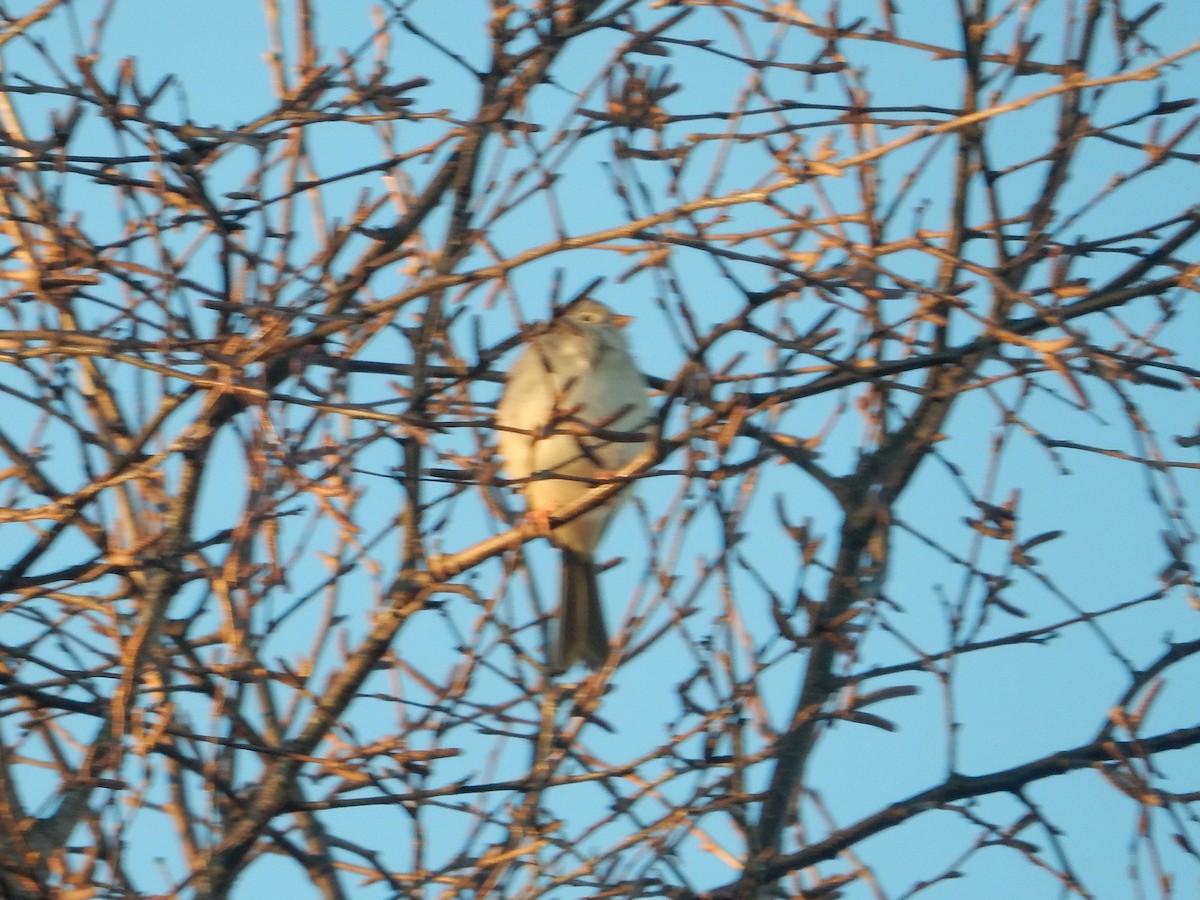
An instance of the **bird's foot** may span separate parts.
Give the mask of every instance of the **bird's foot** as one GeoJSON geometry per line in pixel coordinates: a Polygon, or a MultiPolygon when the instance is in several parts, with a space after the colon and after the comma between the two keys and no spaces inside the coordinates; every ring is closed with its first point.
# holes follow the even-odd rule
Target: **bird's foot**
{"type": "Polygon", "coordinates": [[[525,513],[524,520],[534,525],[539,536],[551,539],[552,529],[550,523],[551,514],[550,510],[544,509],[529,510],[525,513]]]}

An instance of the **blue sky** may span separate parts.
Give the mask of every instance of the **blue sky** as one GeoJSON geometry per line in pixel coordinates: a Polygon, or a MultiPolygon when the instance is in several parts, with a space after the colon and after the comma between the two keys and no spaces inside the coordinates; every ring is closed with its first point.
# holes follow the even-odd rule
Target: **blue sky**
{"type": "MultiPolygon", "coordinates": [[[[1127,462],[1062,449],[1067,474],[1018,423],[993,474],[988,445],[1005,428],[1002,401],[1052,437],[1134,452],[1137,446],[1118,398],[1090,381],[1092,409],[1076,409],[1067,384],[1048,374],[1025,402],[1012,382],[965,397],[946,428],[947,438],[900,503],[885,604],[871,617],[850,672],[911,660],[914,653],[893,632],[931,653],[949,643],[946,609],[963,596],[974,611],[979,597],[930,540],[1001,571],[1010,546],[981,539],[962,523],[976,513],[962,485],[998,504],[1019,489],[1020,538],[1059,528],[1065,535],[1032,551],[1053,583],[1017,571],[1009,599],[1029,615],[1019,622],[994,611],[975,637],[981,640],[1045,625],[1152,591],[1165,560],[1160,532],[1190,521],[1164,522],[1148,502],[1145,474],[1127,462]]],[[[604,546],[603,557],[621,561],[603,575],[611,628],[632,613],[647,618],[634,637],[643,639],[694,591],[697,614],[616,672],[600,712],[615,732],[585,731],[588,747],[610,765],[633,759],[695,720],[681,710],[680,681],[694,669],[699,641],[729,650],[744,675],[747,654],[738,637],[762,645],[776,629],[764,583],[789,602],[800,587],[819,597],[838,522],[837,510],[819,484],[773,463],[755,477],[686,488],[695,517],[655,521],[685,488],[676,474],[647,478],[604,546]],[[825,537],[824,553],[805,571],[775,518],[778,505],[825,537]],[[724,576],[706,579],[701,570],[720,561],[718,500],[727,509],[746,501],[739,527],[749,537],[731,548],[724,576]],[[676,581],[668,597],[659,593],[656,563],[673,544],[676,581]]],[[[869,686],[916,685],[921,693],[873,708],[899,725],[894,733],[843,722],[830,729],[815,758],[808,782],[837,826],[936,783],[948,773],[946,709],[958,723],[956,766],[964,775],[989,772],[1088,741],[1129,680],[1098,634],[1081,626],[1048,643],[962,656],[949,694],[929,674],[905,673],[869,686]]],[[[144,88],[172,74],[160,117],[231,129],[272,107],[267,28],[258,5],[224,0],[202,5],[123,1],[103,35],[101,67],[109,79],[120,57],[132,57],[144,88]]],[[[518,269],[495,297],[487,285],[450,291],[449,308],[467,310],[453,333],[469,354],[476,326],[487,346],[514,333],[516,317],[543,318],[560,270],[566,295],[602,274],[601,299],[637,317],[629,336],[645,372],[669,380],[684,358],[676,303],[687,303],[702,327],[733,314],[745,299],[705,255],[677,250],[671,268],[618,277],[637,260],[610,247],[556,255],[518,269]]],[[[655,166],[611,161],[605,134],[559,150],[544,143],[621,37],[600,32],[569,52],[523,114],[547,128],[531,145],[562,161],[556,195],[570,234],[621,225],[625,204],[607,188],[610,172],[644,177],[648,197],[633,196],[638,215],[680,200],[655,166]]],[[[1090,771],[1040,783],[1029,794],[1067,831],[1071,860],[1101,898],[1125,896],[1136,807],[1090,771]]],[[[401,494],[387,473],[400,459],[384,441],[357,461],[363,541],[372,564],[345,577],[337,601],[349,645],[368,628],[375,602],[395,572],[394,522],[401,494]]],[[[860,856],[878,869],[883,896],[900,896],[976,837],[955,813],[938,813],[864,843],[860,856]]],[[[914,49],[856,45],[875,106],[958,105],[958,71],[914,49]]],[[[944,226],[953,149],[922,142],[888,156],[881,167],[883,197],[916,174],[885,239],[944,226]]],[[[1072,223],[1068,237],[1092,237],[1161,220],[1196,196],[1196,169],[1172,164],[1116,192],[1072,223]]],[[[542,607],[553,606],[554,564],[549,548],[539,541],[525,547],[526,568],[506,582],[501,562],[492,560],[464,578],[537,653],[529,580],[542,607]]],[[[394,651],[433,679],[446,673],[464,636],[496,640],[482,607],[451,594],[442,610],[414,618],[394,651]]],[[[413,110],[469,113],[477,85],[462,67],[397,28],[390,50],[391,81],[429,76],[413,110]]],[[[647,67],[668,65],[681,88],[666,104],[676,116],[729,107],[746,84],[745,68],[681,46],[666,59],[645,55],[647,67]]],[[[837,422],[819,446],[819,462],[836,476],[850,471],[864,439],[863,421],[831,393],[755,423],[802,439],[816,436],[831,416],[837,422]]],[[[1105,624],[1136,668],[1161,654],[1165,640],[1200,636],[1196,611],[1178,591],[1105,624]]],[[[928,897],[1057,896],[1051,879],[998,846],[971,858],[963,880],[929,890],[928,897]]],[[[763,181],[770,157],[761,144],[714,143],[696,154],[681,179],[680,196],[749,189],[763,181]]],[[[519,778],[529,764],[524,741],[493,741],[467,721],[450,730],[462,756],[438,763],[434,780],[519,778]]],[[[484,3],[427,1],[407,6],[423,29],[477,67],[485,66],[484,3]]],[[[382,694],[429,701],[416,680],[381,671],[347,721],[361,740],[404,733],[411,710],[382,694]]],[[[377,162],[386,143],[368,129],[331,123],[311,128],[309,144],[318,174],[327,176],[377,162]]],[[[996,170],[1049,148],[1056,106],[1049,100],[1006,116],[991,132],[996,170]]],[[[369,4],[317,3],[323,60],[335,63],[339,47],[356,56],[360,75],[371,68],[369,4]]],[[[388,806],[329,813],[330,820],[401,867],[407,864],[408,815],[388,806]]],[[[217,447],[223,477],[209,481],[197,521],[201,535],[226,527],[247,497],[239,449],[230,434],[217,447]]],[[[613,800],[595,785],[563,790],[557,813],[582,835],[579,846],[602,854],[625,837],[616,829],[586,830],[613,800]]],[[[1142,164],[1136,151],[1097,143],[1078,165],[1061,218],[1082,207],[1106,179],[1142,164]]],[[[475,491],[446,504],[437,543],[451,553],[502,529],[475,491]]],[[[506,258],[554,237],[548,206],[530,201],[499,219],[491,235],[495,253],[506,258]]],[[[1171,454],[1185,458],[1168,437],[1196,432],[1194,393],[1139,389],[1135,396],[1171,454]]],[[[1147,727],[1151,733],[1196,722],[1194,659],[1176,670],[1147,727]]],[[[773,667],[758,687],[764,719],[778,727],[794,703],[804,657],[797,655],[773,667]]],[[[121,218],[105,191],[71,178],[62,196],[94,234],[117,233],[121,218]]],[[[858,185],[849,177],[800,185],[778,195],[782,203],[823,212],[853,208],[858,185]]],[[[262,859],[250,868],[235,897],[283,890],[304,897],[303,878],[289,861],[262,859]]],[[[1198,14],[1188,2],[1172,0],[1147,30],[1167,54],[1195,39],[1198,14]]],[[[698,836],[681,834],[680,860],[697,885],[717,885],[736,874],[698,836]]],[[[286,618],[267,643],[281,658],[302,653],[326,609],[312,602],[286,618]]],[[[843,102],[835,81],[772,70],[762,77],[773,93],[809,102],[843,102]]],[[[769,368],[771,347],[744,335],[718,343],[707,362],[742,373],[769,368]]],[[[362,191],[376,194],[389,185],[374,173],[322,187],[325,221],[348,220],[362,191]]],[[[480,676],[471,699],[491,703],[516,696],[531,673],[498,649],[496,673],[480,676]]],[[[1161,80],[1113,88],[1095,117],[1101,125],[1153,107],[1161,80]]],[[[755,323],[773,334],[817,320],[826,308],[802,294],[755,314],[755,323]]],[[[928,3],[899,13],[901,34],[948,41],[950,3],[928,3]]],[[[480,171],[496,175],[484,203],[494,204],[529,159],[527,146],[492,151],[480,171]]],[[[143,812],[129,832],[174,872],[176,850],[160,819],[143,812]]],[[[1193,366],[1200,316],[1185,307],[1170,325],[1182,362],[1193,366]]],[[[351,380],[349,400],[366,404],[394,397],[395,377],[362,375],[351,380]]],[[[713,11],[676,36],[744,49],[713,11]]],[[[238,192],[257,160],[250,150],[228,153],[212,172],[238,192]]],[[[360,350],[361,359],[405,362],[407,345],[389,328],[360,350]]],[[[897,273],[928,284],[936,268],[927,255],[911,250],[885,258],[897,273]]],[[[437,120],[397,125],[394,152],[421,147],[445,128],[437,120]]],[[[1036,164],[1004,183],[1013,211],[1027,206],[1045,168],[1036,164]]],[[[122,153],[94,118],[75,135],[72,152],[122,153]]],[[[1195,750],[1162,759],[1172,789],[1194,791],[1195,750]]],[[[26,45],[5,47],[6,72],[51,78],[26,45]]],[[[324,578],[322,562],[305,553],[289,574],[296,595],[324,578]]],[[[736,858],[742,848],[729,823],[714,814],[697,824],[736,858]]],[[[297,260],[314,250],[315,219],[302,204],[294,218],[297,260]]],[[[735,278],[751,291],[771,288],[775,273],[749,263],[729,265],[735,278]]],[[[855,151],[842,128],[809,131],[803,149],[812,155],[827,136],[840,157],[855,151]]],[[[1100,284],[1127,260],[1097,255],[1078,264],[1077,274],[1100,284]]],[[[1154,488],[1198,497],[1195,470],[1153,476],[1154,488]]],[[[731,210],[730,230],[778,225],[776,213],[752,208],[731,210]]],[[[407,274],[398,267],[373,281],[364,302],[404,289],[407,274]]],[[[1172,91],[1196,88],[1200,67],[1194,55],[1169,74],[1172,91]]],[[[990,797],[977,810],[1004,823],[1021,814],[1011,797],[990,797]]],[[[1120,324],[1097,317],[1082,325],[1098,345],[1119,340],[1120,324]]],[[[419,187],[445,156],[442,147],[404,169],[419,187]]],[[[474,452],[476,434],[465,430],[436,438],[439,450],[474,452]]],[[[789,59],[808,61],[818,48],[798,30],[785,38],[789,59]]],[[[728,125],[716,120],[673,124],[666,137],[719,132],[728,125]]],[[[1050,88],[1053,78],[1035,74],[1007,87],[1007,99],[1050,88]]],[[[1137,329],[1156,321],[1154,302],[1143,300],[1121,316],[1137,329]]],[[[1031,4],[1034,27],[1049,27],[1063,3],[1031,4]]],[[[38,32],[52,42],[70,38],[67,19],[58,16],[38,32]]],[[[780,32],[757,23],[744,36],[760,51],[780,32]]],[[[842,19],[877,15],[878,3],[842,3],[842,19]]],[[[804,826],[818,838],[826,827],[815,803],[805,804],[804,826]]],[[[430,812],[429,823],[457,836],[461,815],[430,812]]],[[[212,258],[202,251],[190,262],[197,279],[213,282],[212,258]]],[[[1195,876],[1196,864],[1163,842],[1170,864],[1195,876]]],[[[838,251],[801,243],[825,268],[838,262],[838,251]]],[[[258,610],[265,620],[282,613],[290,598],[278,595],[258,610]]],[[[284,546],[301,546],[304,524],[284,523],[284,546]]],[[[44,101],[19,98],[29,123],[38,123],[44,101]]],[[[281,430],[308,417],[300,408],[275,414],[281,430]]],[[[1038,51],[1056,57],[1062,36],[1051,28],[1038,51]]],[[[367,434],[372,422],[336,424],[345,438],[367,434]]],[[[333,528],[323,524],[311,545],[333,547],[333,528]]],[[[171,609],[175,616],[203,599],[198,588],[171,609]]],[[[147,865],[143,891],[166,890],[147,865]]],[[[702,734],[683,743],[684,755],[701,754],[702,734]]],[[[196,308],[198,328],[211,328],[216,314],[196,308]]],[[[1091,67],[1097,76],[1112,71],[1111,52],[1091,67]]],[[[754,450],[745,438],[732,444],[731,459],[754,450]]],[[[672,12],[638,10],[643,26],[672,12]]],[[[604,93],[594,89],[583,107],[602,109],[604,93]]],[[[763,788],[768,769],[751,772],[751,789],[763,788]]],[[[662,789],[667,796],[692,786],[678,778],[662,789]]],[[[473,397],[486,406],[496,393],[485,385],[473,397]]],[[[979,286],[963,296],[982,304],[988,293],[979,286]]],[[[445,218],[435,217],[428,238],[436,242],[445,218]]],[[[317,670],[337,667],[336,655],[324,654],[317,670]]],[[[354,896],[388,896],[378,885],[354,896]]],[[[813,110],[804,123],[837,116],[813,110]]],[[[874,896],[859,883],[846,896],[874,896]]],[[[1200,150],[1193,133],[1179,149],[1200,150]]],[[[646,818],[664,811],[643,800],[646,818]]],[[[663,469],[682,467],[679,453],[663,469]]]]}

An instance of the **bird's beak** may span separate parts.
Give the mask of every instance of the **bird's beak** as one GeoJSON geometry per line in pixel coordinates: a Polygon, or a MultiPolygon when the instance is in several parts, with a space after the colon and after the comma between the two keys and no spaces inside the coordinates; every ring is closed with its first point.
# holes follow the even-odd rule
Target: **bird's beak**
{"type": "Polygon", "coordinates": [[[612,315],[610,318],[610,324],[618,328],[623,329],[633,321],[634,317],[627,315],[612,315]]]}

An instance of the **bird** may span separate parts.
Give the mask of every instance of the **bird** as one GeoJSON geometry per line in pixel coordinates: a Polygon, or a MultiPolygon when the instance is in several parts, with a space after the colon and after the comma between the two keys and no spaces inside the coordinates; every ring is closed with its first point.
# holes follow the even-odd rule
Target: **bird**
{"type": "MultiPolygon", "coordinates": [[[[633,317],[615,314],[607,305],[584,295],[561,308],[542,331],[534,336],[509,371],[495,417],[498,447],[505,475],[520,484],[530,516],[543,517],[587,493],[608,474],[633,461],[647,445],[651,415],[647,385],[632,356],[623,331],[633,317]]],[[[561,553],[560,596],[557,637],[547,658],[552,671],[563,673],[578,661],[595,670],[608,658],[609,642],[602,609],[594,554],[607,526],[628,493],[622,491],[602,504],[550,530],[549,538],[561,553]]]]}

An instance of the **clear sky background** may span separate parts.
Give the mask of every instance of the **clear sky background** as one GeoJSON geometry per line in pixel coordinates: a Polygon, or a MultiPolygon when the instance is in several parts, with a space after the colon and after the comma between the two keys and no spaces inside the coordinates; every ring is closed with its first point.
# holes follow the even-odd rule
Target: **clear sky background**
{"type": "MultiPolygon", "coordinates": [[[[1196,470],[1151,474],[1118,459],[1065,450],[1053,455],[1029,435],[1012,438],[996,471],[989,470],[988,444],[1003,426],[1001,409],[981,390],[954,413],[944,444],[900,504],[885,603],[870,618],[851,672],[910,662],[914,652],[896,633],[932,654],[949,645],[945,604],[963,589],[963,576],[930,541],[967,556],[979,538],[963,521],[978,514],[963,486],[998,503],[1019,489],[1022,538],[1061,528],[1063,536],[1035,550],[1049,581],[1019,572],[1008,598],[1028,615],[1018,623],[994,612],[973,637],[981,641],[1040,626],[1152,591],[1164,563],[1163,530],[1191,533],[1190,520],[1165,521],[1146,500],[1148,489],[1200,498],[1196,470]]],[[[1091,740],[1129,680],[1103,636],[1113,635],[1135,668],[1159,656],[1168,641],[1200,638],[1200,613],[1178,592],[1091,631],[1075,628],[1059,639],[962,657],[950,697],[930,675],[906,671],[871,685],[916,685],[920,692],[873,709],[897,723],[895,733],[840,722],[822,742],[808,778],[838,826],[940,781],[949,769],[946,708],[960,724],[954,766],[963,774],[983,774],[1091,740]]],[[[602,575],[611,627],[618,630],[632,613],[646,617],[634,640],[669,621],[670,607],[694,590],[699,614],[617,671],[600,713],[613,732],[589,734],[590,746],[611,764],[635,758],[687,721],[679,692],[697,646],[728,634],[727,596],[702,571],[713,559],[721,522],[712,496],[696,486],[694,521],[654,522],[682,488],[678,476],[646,478],[601,550],[620,562],[602,575]],[[682,547],[671,601],[655,594],[655,550],[677,540],[682,547]]],[[[233,128],[272,107],[267,30],[259,4],[238,0],[186,3],[122,0],[102,39],[104,72],[131,56],[143,86],[172,75],[164,104],[203,127],[233,128]]],[[[451,298],[464,351],[476,326],[488,346],[514,333],[516,309],[529,321],[546,316],[559,269],[568,295],[601,274],[609,279],[596,296],[637,319],[628,332],[644,372],[669,380],[682,362],[677,320],[658,301],[675,292],[688,299],[702,326],[729,316],[745,299],[701,254],[679,256],[670,285],[659,271],[618,279],[634,260],[598,249],[544,260],[518,269],[500,298],[465,289],[451,298]]],[[[787,468],[768,465],[757,481],[734,479],[716,493],[728,504],[748,502],[741,527],[754,538],[737,545],[727,577],[741,630],[759,645],[777,630],[763,581],[789,602],[800,587],[819,597],[823,574],[800,566],[795,547],[775,524],[777,507],[833,542],[839,514],[821,488],[787,468]]],[[[1053,811],[1074,865],[1101,900],[1125,898],[1139,809],[1092,771],[1037,783],[1028,799],[1053,811]]],[[[878,871],[882,896],[901,896],[976,837],[955,813],[939,812],[867,841],[857,852],[878,871]]],[[[859,48],[875,106],[957,106],[959,81],[951,63],[881,44],[859,48]]],[[[1027,420],[1054,437],[1137,453],[1138,444],[1114,395],[1094,394],[1090,410],[1075,408],[1067,385],[1049,378],[1021,407],[1027,420]]],[[[1198,169],[1168,166],[1078,216],[1072,235],[1111,233],[1116,219],[1135,229],[1200,198],[1198,169]]],[[[891,224],[895,240],[916,227],[941,228],[949,199],[951,146],[934,152],[924,143],[892,155],[883,165],[885,191],[918,174],[891,224]]],[[[569,233],[582,233],[622,224],[628,212],[608,188],[609,142],[601,137],[571,150],[558,191],[569,233]]],[[[470,112],[477,87],[466,68],[397,29],[390,51],[391,80],[427,76],[414,109],[470,112]]],[[[677,45],[669,58],[644,57],[682,86],[667,105],[675,116],[729,107],[745,82],[745,67],[677,45]]],[[[1060,889],[1044,874],[1000,847],[972,857],[965,874],[923,895],[935,898],[1055,897],[1060,889]]],[[[445,672],[460,641],[477,627],[481,608],[449,596],[441,613],[418,616],[402,635],[396,653],[432,677],[445,672]]],[[[836,475],[850,471],[864,434],[858,416],[838,413],[841,396],[824,395],[798,406],[770,428],[811,438],[835,415],[836,424],[820,445],[820,462],[836,475]]],[[[485,4],[472,0],[427,0],[405,5],[427,33],[477,68],[486,68],[485,4]]],[[[613,47],[600,33],[568,52],[524,115],[552,131],[613,47]]],[[[761,151],[714,142],[685,170],[683,195],[750,188],[765,168],[761,151]]],[[[460,757],[438,763],[435,780],[520,777],[529,763],[524,743],[500,744],[462,728],[460,757]]],[[[370,68],[371,5],[357,0],[317,3],[322,55],[333,63],[342,49],[370,68]]],[[[340,608],[351,638],[365,632],[373,605],[395,575],[395,542],[388,537],[365,553],[373,563],[345,579],[340,608]]],[[[389,473],[399,460],[381,444],[355,479],[364,492],[362,541],[389,532],[402,497],[389,473]]],[[[382,147],[359,129],[330,124],[310,130],[310,148],[324,177],[379,162],[382,147]]],[[[1009,115],[993,135],[996,169],[1025,158],[1049,140],[1056,108],[1049,101],[1009,115]]],[[[1200,418],[1194,393],[1143,389],[1136,398],[1175,458],[1200,459],[1168,438],[1196,433],[1200,418]]],[[[359,736],[396,734],[405,714],[386,694],[421,700],[419,688],[382,672],[350,715],[359,736]]],[[[328,814],[384,854],[401,861],[410,824],[396,808],[364,807],[328,814]]],[[[1200,665],[1193,660],[1176,670],[1146,725],[1151,734],[1200,720],[1200,665]]],[[[524,575],[508,583],[494,560],[465,579],[485,599],[509,590],[496,608],[503,619],[526,628],[528,648],[539,646],[524,575]]],[[[446,504],[440,542],[448,553],[503,529],[476,492],[446,504]]],[[[545,207],[526,203],[497,221],[490,235],[497,255],[509,256],[552,237],[545,207]]],[[[237,453],[226,438],[227,476],[207,484],[198,532],[224,529],[246,496],[237,453]]],[[[1068,195],[1083,206],[1107,178],[1144,162],[1128,147],[1090,148],[1068,195]]],[[[311,895],[290,860],[257,861],[234,893],[237,898],[311,895]]],[[[1191,0],[1167,0],[1147,31],[1167,54],[1200,36],[1200,8],[1191,0]]],[[[897,4],[900,34],[953,43],[952,3],[925,0],[897,4]]],[[[148,814],[126,834],[146,849],[145,892],[163,891],[156,858],[173,870],[174,835],[148,814]]],[[[106,191],[69,180],[63,198],[93,234],[121,225],[106,191]]],[[[718,885],[737,874],[695,835],[680,842],[680,864],[698,884],[718,885]]],[[[796,655],[759,688],[772,721],[779,724],[795,702],[804,658],[796,655]]],[[[843,102],[829,82],[796,72],[768,71],[774,90],[808,102],[843,102]]],[[[361,190],[378,191],[379,174],[330,183],[320,191],[329,215],[348,219],[361,190]]],[[[1102,120],[1117,121],[1154,105],[1161,81],[1113,89],[1102,120]]],[[[762,344],[734,337],[718,345],[710,364],[748,372],[768,365],[762,344]]],[[[287,619],[272,637],[283,657],[304,646],[321,610],[307,607],[287,619]]],[[[598,787],[583,785],[564,795],[560,816],[584,822],[613,800],[598,787]]],[[[1171,324],[1183,364],[1200,365],[1200,318],[1192,304],[1171,324]]],[[[1165,785],[1196,791],[1200,753],[1190,750],[1161,757],[1165,785]]],[[[551,551],[539,541],[525,551],[541,604],[551,606],[556,574],[551,551]]],[[[815,321],[826,311],[801,296],[755,320],[765,329],[815,321]]],[[[57,16],[37,32],[60,60],[84,48],[66,16],[57,16]]],[[[366,404],[394,399],[393,376],[359,375],[352,378],[350,400],[366,404]]],[[[5,76],[52,80],[29,46],[5,47],[5,76]]],[[[782,38],[804,62],[818,50],[801,35],[758,24],[745,37],[760,48],[782,38]]],[[[1057,55],[1061,2],[1030,4],[1047,55],[1057,55]]],[[[677,36],[740,47],[714,11],[677,36]]],[[[101,123],[92,122],[75,135],[72,152],[120,153],[101,123]]],[[[359,355],[363,360],[406,362],[405,344],[388,330],[359,355]]],[[[1164,840],[1170,868],[1187,874],[1178,897],[1200,887],[1200,864],[1164,840]]],[[[512,696],[507,658],[476,691],[481,704],[512,696]]],[[[507,177],[525,161],[516,151],[488,159],[498,187],[487,202],[502,202],[507,177]]],[[[926,284],[935,271],[928,255],[890,257],[888,266],[926,284]]],[[[399,149],[420,147],[442,127],[411,121],[396,130],[399,149]]],[[[1200,88],[1200,62],[1192,54],[1169,76],[1175,90],[1200,88]]],[[[230,191],[237,191],[255,161],[248,151],[221,164],[230,191]]],[[[1128,260],[1097,255],[1077,272],[1099,284],[1128,260]]],[[[306,556],[290,574],[298,590],[324,577],[324,563],[306,556]]],[[[743,286],[767,290],[773,274],[751,264],[731,264],[743,286]]],[[[1015,799],[994,795],[975,810],[1002,820],[1020,815],[1015,799]]],[[[1041,174],[1033,167],[1005,188],[1019,210],[1041,174]]],[[[1095,344],[1116,340],[1121,326],[1100,318],[1085,323],[1095,344]]],[[[834,208],[857,191],[852,179],[821,181],[834,208]]],[[[779,196],[784,204],[821,206],[827,200],[802,185],[779,196]]],[[[1010,546],[984,540],[980,562],[1001,571],[1010,546]]],[[[729,826],[706,821],[709,837],[737,855],[739,843],[729,826]]],[[[666,179],[645,168],[655,202],[633,201],[643,213],[665,200],[666,179]]],[[[376,298],[405,286],[400,267],[371,284],[376,298]]],[[[842,19],[878,15],[878,2],[841,3],[842,19]]],[[[418,185],[434,170],[441,150],[405,169],[418,185]]],[[[719,132],[725,123],[706,121],[673,124],[671,133],[719,132]]],[[[21,108],[31,122],[55,99],[21,97],[21,108]]],[[[439,436],[440,449],[474,451],[470,435],[439,436]]],[[[743,209],[737,227],[771,224],[769,213],[743,209]]],[[[1054,79],[1030,75],[1012,95],[1045,90],[1054,79]]],[[[1143,299],[1124,320],[1153,322],[1153,303],[1143,299]]],[[[809,803],[805,823],[817,837],[829,826],[809,803]]],[[[620,838],[603,831],[585,838],[601,848],[620,838]]],[[[702,754],[702,734],[681,746],[683,755],[702,754]]],[[[355,897],[388,897],[382,886],[363,886],[355,897]]],[[[211,260],[201,253],[193,265],[206,281],[211,260]]],[[[216,314],[197,308],[193,316],[202,330],[216,314]]],[[[671,14],[645,6],[643,25],[671,14]]],[[[751,441],[736,441],[728,456],[753,452],[751,441]]],[[[826,5],[798,3],[797,8],[820,18],[826,5]]],[[[493,402],[498,388],[484,385],[475,399],[493,402]]],[[[35,411],[3,407],[16,423],[35,411]]],[[[811,153],[825,135],[817,129],[806,138],[811,153]]],[[[1195,132],[1178,149],[1200,151],[1195,132]]],[[[1015,387],[1000,386],[998,394],[1015,403],[1015,387]]],[[[846,897],[873,897],[860,883],[846,897]]],[[[85,3],[74,14],[87,27],[85,3]]]]}

